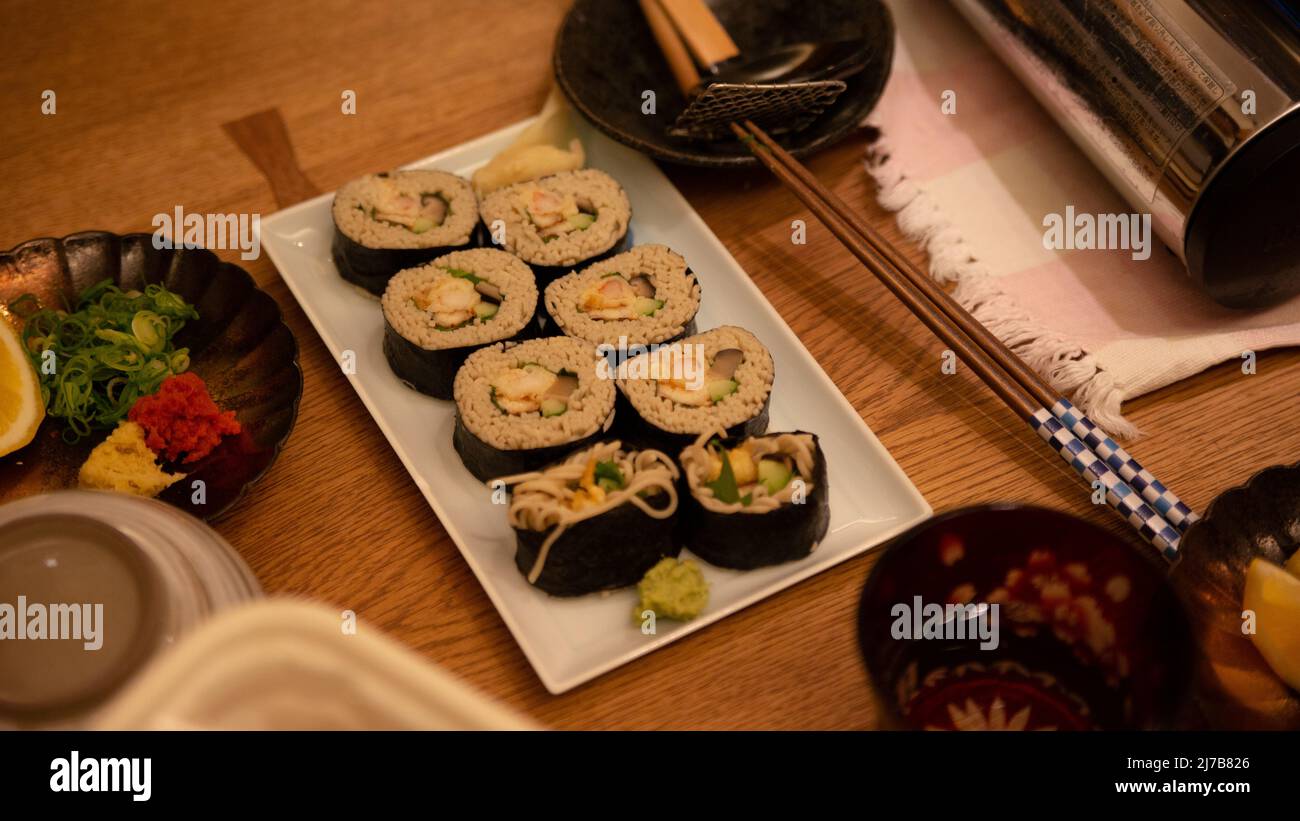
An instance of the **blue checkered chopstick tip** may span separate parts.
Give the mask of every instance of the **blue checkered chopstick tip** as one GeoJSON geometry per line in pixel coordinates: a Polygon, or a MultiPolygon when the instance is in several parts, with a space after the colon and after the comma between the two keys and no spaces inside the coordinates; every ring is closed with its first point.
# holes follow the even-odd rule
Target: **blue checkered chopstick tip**
{"type": "Polygon", "coordinates": [[[1095,423],[1066,399],[1061,398],[1052,406],[1051,413],[1075,434],[1162,516],[1181,533],[1199,519],[1198,515],[1095,423]]]}
{"type": "Polygon", "coordinates": [[[1116,471],[1088,448],[1086,444],[1049,411],[1040,408],[1032,416],[1030,422],[1035,431],[1091,486],[1093,482],[1099,482],[1104,489],[1107,503],[1130,523],[1145,540],[1157,547],[1166,558],[1172,561],[1177,558],[1180,533],[1163,516],[1150,506],[1134,488],[1124,481],[1116,471]]]}

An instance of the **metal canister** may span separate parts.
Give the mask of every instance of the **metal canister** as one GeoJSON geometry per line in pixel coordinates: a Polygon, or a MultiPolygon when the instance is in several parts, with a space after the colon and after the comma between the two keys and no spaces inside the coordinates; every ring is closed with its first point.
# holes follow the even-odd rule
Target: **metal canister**
{"type": "Polygon", "coordinates": [[[1137,211],[1151,214],[1156,234],[1183,260],[1191,277],[1219,304],[1240,308],[1270,306],[1300,292],[1300,230],[1296,226],[1297,185],[1300,181],[1300,2],[1289,0],[951,0],[960,11],[1137,211]]]}

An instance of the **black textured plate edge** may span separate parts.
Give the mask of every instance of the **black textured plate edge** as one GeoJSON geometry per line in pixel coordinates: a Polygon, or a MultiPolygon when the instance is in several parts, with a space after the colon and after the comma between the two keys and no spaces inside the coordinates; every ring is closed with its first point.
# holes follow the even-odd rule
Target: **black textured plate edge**
{"type": "MultiPolygon", "coordinates": [[[[1271,465],[1260,469],[1253,473],[1243,482],[1224,491],[1213,499],[1201,517],[1201,521],[1208,521],[1214,518],[1217,510],[1225,505],[1239,504],[1241,498],[1254,490],[1263,478],[1274,473],[1293,472],[1300,472],[1300,461],[1293,464],[1283,464],[1271,465]]],[[[1196,526],[1195,522],[1192,527],[1196,526]]]]}
{"type": "MultiPolygon", "coordinates": [[[[656,145],[645,143],[607,125],[586,105],[574,93],[562,68],[560,44],[574,14],[576,3],[566,13],[555,35],[552,53],[552,70],[555,81],[571,106],[581,114],[586,121],[603,134],[618,142],[652,158],[682,165],[713,168],[742,168],[757,165],[759,160],[748,153],[727,157],[708,157],[687,151],[670,151],[656,145]]],[[[887,69],[877,75],[879,79],[870,94],[870,101],[859,116],[841,129],[827,133],[809,144],[789,149],[792,156],[801,157],[837,143],[862,127],[865,120],[875,109],[883,95],[885,86],[892,75],[892,65],[896,48],[897,29],[887,4],[882,0],[878,4],[889,32],[884,59],[887,69]]]]}

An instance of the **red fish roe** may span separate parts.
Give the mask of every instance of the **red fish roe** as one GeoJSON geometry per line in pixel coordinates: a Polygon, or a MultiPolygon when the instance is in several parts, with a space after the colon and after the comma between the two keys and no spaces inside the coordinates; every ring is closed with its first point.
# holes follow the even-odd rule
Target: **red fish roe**
{"type": "Polygon", "coordinates": [[[202,379],[191,371],[166,378],[155,394],[139,398],[129,411],[129,419],[143,427],[146,433],[146,442],[150,449],[173,462],[183,459],[185,463],[196,462],[209,454],[219,443],[223,436],[239,433],[241,429],[232,411],[222,411],[211,398],[202,379]]]}

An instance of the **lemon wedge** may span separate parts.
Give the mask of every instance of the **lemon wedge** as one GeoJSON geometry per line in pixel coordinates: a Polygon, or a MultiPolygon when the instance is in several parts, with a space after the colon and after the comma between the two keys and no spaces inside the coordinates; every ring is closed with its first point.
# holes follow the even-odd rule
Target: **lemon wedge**
{"type": "Polygon", "coordinates": [[[1256,613],[1256,631],[1251,637],[1255,646],[1276,674],[1292,688],[1300,691],[1300,579],[1290,574],[1283,567],[1256,557],[1247,569],[1243,607],[1256,613]]]}
{"type": "Polygon", "coordinates": [[[32,442],[44,417],[45,411],[37,375],[24,351],[17,332],[4,315],[0,313],[0,457],[15,451],[32,442]]]}
{"type": "Polygon", "coordinates": [[[1292,697],[1287,686],[1275,676],[1262,675],[1255,669],[1245,669],[1215,662],[1210,663],[1222,689],[1254,712],[1266,714],[1286,709],[1292,697]]]}

